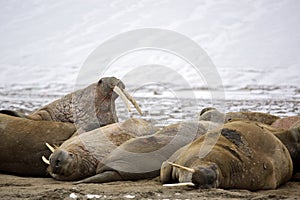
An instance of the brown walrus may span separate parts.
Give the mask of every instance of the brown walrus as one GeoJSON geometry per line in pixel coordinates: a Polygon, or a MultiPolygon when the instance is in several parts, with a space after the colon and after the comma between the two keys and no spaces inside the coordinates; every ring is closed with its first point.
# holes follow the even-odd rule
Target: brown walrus
{"type": "MultiPolygon", "coordinates": [[[[173,154],[168,160],[162,164],[160,177],[163,184],[177,182],[182,186],[182,183],[199,188],[213,188],[236,189],[258,190],[265,189],[274,189],[286,182],[292,177],[293,168],[293,164],[288,150],[285,146],[271,131],[267,129],[265,124],[251,121],[235,121],[226,124],[221,128],[209,132],[205,135],[216,135],[221,134],[217,142],[206,156],[201,157],[200,153],[205,137],[200,137],[190,144],[183,147],[173,154]]],[[[170,186],[169,184],[164,186],[170,186]]]]}
{"type": "Polygon", "coordinates": [[[274,133],[277,138],[286,146],[289,152],[293,162],[293,170],[294,174],[296,173],[300,173],[300,124],[297,125],[299,126],[294,126],[291,128],[287,130],[282,129],[284,130],[277,129],[273,131],[276,133],[274,133]]]}
{"type": "Polygon", "coordinates": [[[124,142],[132,138],[144,135],[152,134],[159,129],[143,119],[129,119],[124,122],[111,124],[94,130],[77,135],[64,142],[61,146],[52,149],[53,152],[48,161],[44,156],[44,161],[49,164],[48,171],[53,178],[59,180],[72,181],[81,179],[96,174],[96,168],[108,154],[124,142]]]}
{"type": "Polygon", "coordinates": [[[68,123],[44,121],[36,121],[23,118],[15,117],[3,114],[0,114],[0,171],[24,176],[46,176],[47,165],[42,162],[41,155],[49,156],[51,152],[46,148],[45,143],[46,142],[52,143],[58,145],[72,136],[76,130],[74,124],[68,123]]]}
{"type": "Polygon", "coordinates": [[[209,130],[215,128],[220,125],[215,123],[206,121],[199,122],[183,122],[167,126],[153,135],[135,138],[129,140],[110,153],[103,161],[104,162],[98,164],[97,171],[97,175],[92,176],[75,183],[99,183],[124,180],[134,180],[151,178],[159,176],[160,167],[163,161],[167,160],[176,150],[192,141],[200,135],[204,134],[209,130]]]}
{"type": "MultiPolygon", "coordinates": [[[[118,122],[115,109],[115,101],[118,95],[124,100],[127,106],[129,107],[128,100],[132,102],[138,111],[142,113],[138,105],[125,89],[124,83],[120,80],[114,77],[104,77],[99,80],[98,83],[94,83],[87,87],[68,94],[57,100],[27,115],[26,118],[37,120],[55,121],[75,123],[78,129],[80,128],[83,132],[86,131],[92,130],[99,127],[118,122]]],[[[14,111],[3,110],[2,113],[22,117],[24,117],[24,115],[14,111]]]]}
{"type": "Polygon", "coordinates": [[[228,122],[235,120],[246,120],[255,121],[270,125],[280,118],[277,116],[272,115],[267,113],[255,112],[248,111],[240,112],[229,112],[225,114],[217,110],[216,108],[208,107],[209,108],[205,108],[200,112],[199,119],[200,120],[211,121],[220,123],[221,122],[227,123],[228,122]]]}

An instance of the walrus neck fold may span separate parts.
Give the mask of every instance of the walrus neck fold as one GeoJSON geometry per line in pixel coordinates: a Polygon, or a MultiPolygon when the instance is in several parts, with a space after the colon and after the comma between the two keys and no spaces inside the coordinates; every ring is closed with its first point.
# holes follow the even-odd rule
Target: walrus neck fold
{"type": "Polygon", "coordinates": [[[284,131],[280,133],[275,134],[278,139],[285,145],[288,150],[293,161],[293,173],[297,173],[300,172],[300,134],[299,127],[295,128],[292,128],[286,131],[284,131]]]}

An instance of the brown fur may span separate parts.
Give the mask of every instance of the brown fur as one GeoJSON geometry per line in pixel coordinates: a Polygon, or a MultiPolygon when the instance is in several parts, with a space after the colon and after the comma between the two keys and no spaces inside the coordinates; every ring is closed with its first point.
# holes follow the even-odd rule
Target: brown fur
{"type": "Polygon", "coordinates": [[[9,116],[9,115],[0,114],[0,171],[7,173],[9,173],[26,176],[46,176],[46,171],[47,165],[43,163],[41,158],[43,155],[48,156],[50,155],[50,151],[45,145],[46,142],[58,145],[72,136],[76,130],[74,125],[69,123],[42,121],[36,121],[23,118],[9,116]]]}
{"type": "Polygon", "coordinates": [[[248,120],[255,121],[270,125],[276,120],[280,118],[278,117],[270,114],[258,112],[228,112],[230,113],[226,113],[225,121],[228,122],[229,122],[232,120],[244,119],[248,120]]]}
{"type": "Polygon", "coordinates": [[[184,122],[167,126],[153,135],[135,138],[129,140],[116,149],[107,156],[103,162],[98,164],[97,171],[97,175],[79,181],[78,183],[96,183],[124,180],[134,180],[150,178],[158,176],[162,162],[169,158],[176,150],[192,141],[200,135],[204,134],[209,130],[215,128],[219,125],[215,123],[202,121],[203,122],[184,122]]]}
{"type": "Polygon", "coordinates": [[[52,177],[58,180],[66,180],[70,181],[77,180],[96,174],[97,165],[100,164],[105,157],[118,146],[130,139],[139,136],[152,134],[158,130],[158,129],[150,123],[140,119],[130,119],[122,123],[115,123],[75,136],[66,141],[59,147],[58,147],[50,157],[50,165],[48,171],[52,177]]]}
{"type": "Polygon", "coordinates": [[[276,116],[270,114],[258,112],[252,112],[248,111],[240,112],[230,112],[225,114],[219,111],[215,108],[207,107],[209,108],[205,108],[200,112],[200,116],[199,120],[211,121],[221,123],[226,123],[231,121],[242,120],[246,120],[255,121],[263,123],[270,125],[280,118],[276,116]]]}
{"type": "Polygon", "coordinates": [[[206,156],[202,158],[198,157],[200,148],[204,142],[205,136],[201,136],[193,142],[180,149],[169,158],[169,161],[194,169],[196,173],[192,173],[172,166],[166,162],[163,163],[161,170],[161,180],[163,183],[176,182],[193,182],[197,187],[204,188],[208,188],[215,187],[229,189],[246,189],[250,190],[273,189],[286,182],[291,178],[293,169],[291,157],[287,149],[274,135],[272,130],[277,131],[276,129],[269,129],[267,125],[256,122],[246,121],[236,121],[226,124],[221,128],[209,132],[205,135],[213,135],[221,133],[217,142],[206,156]]]}

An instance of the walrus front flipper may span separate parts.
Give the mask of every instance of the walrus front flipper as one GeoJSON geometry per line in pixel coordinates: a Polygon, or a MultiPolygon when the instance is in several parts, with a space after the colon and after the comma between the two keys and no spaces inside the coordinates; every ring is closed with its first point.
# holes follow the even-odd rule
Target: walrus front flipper
{"type": "Polygon", "coordinates": [[[26,115],[18,111],[8,110],[0,110],[0,113],[3,114],[4,114],[16,117],[25,118],[26,118],[26,115]]]}
{"type": "Polygon", "coordinates": [[[95,175],[81,180],[80,181],[74,182],[74,184],[87,183],[103,183],[108,182],[119,181],[123,180],[119,173],[115,171],[105,171],[105,172],[98,174],[95,175]]]}

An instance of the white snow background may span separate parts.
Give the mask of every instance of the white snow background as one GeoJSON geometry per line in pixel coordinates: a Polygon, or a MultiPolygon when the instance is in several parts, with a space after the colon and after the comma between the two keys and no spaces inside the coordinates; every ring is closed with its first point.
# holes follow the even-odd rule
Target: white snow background
{"type": "MultiPolygon", "coordinates": [[[[207,53],[215,65],[221,77],[227,98],[237,99],[244,98],[271,98],[300,99],[300,78],[300,1],[295,0],[173,0],[62,0],[0,0],[0,83],[2,88],[20,88],[32,86],[44,88],[57,87],[54,85],[67,85],[62,89],[63,93],[71,91],[79,71],[88,55],[98,46],[109,38],[124,32],[136,29],[148,27],[172,30],[184,35],[198,43],[207,53]]],[[[193,80],[197,81],[187,66],[169,56],[170,65],[177,66],[193,80]]],[[[125,59],[119,62],[121,69],[132,64],[141,55],[137,54],[130,55],[125,59]]],[[[194,85],[201,95],[201,85],[194,85]]],[[[140,76],[136,75],[134,79],[138,82],[140,76]]],[[[168,77],[171,82],[176,77],[168,77]]],[[[143,57],[151,55],[144,52],[143,57]]],[[[139,60],[140,65],[144,64],[139,60]]]]}

